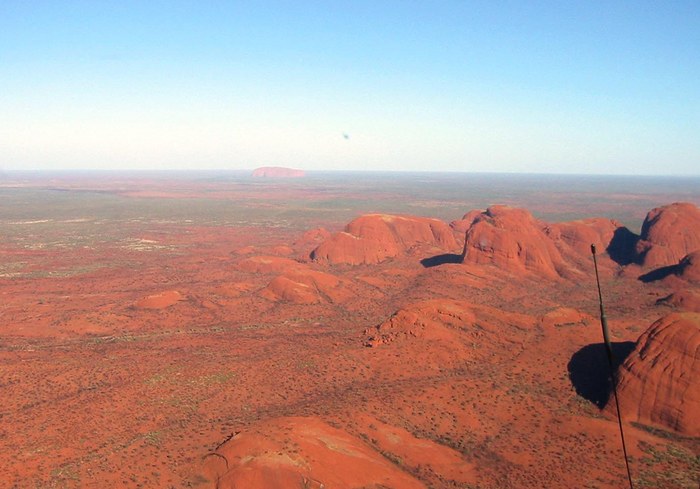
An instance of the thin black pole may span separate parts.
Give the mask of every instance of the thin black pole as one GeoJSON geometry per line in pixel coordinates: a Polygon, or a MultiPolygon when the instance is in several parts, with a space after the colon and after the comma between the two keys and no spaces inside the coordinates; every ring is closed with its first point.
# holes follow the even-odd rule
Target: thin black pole
{"type": "Polygon", "coordinates": [[[604,307],[598,271],[596,255],[596,247],[592,243],[591,252],[593,257],[597,288],[599,297],[600,315],[600,319],[602,330],[610,371],[615,401],[623,451],[630,489],[634,489],[631,474],[626,447],[620,409],[617,392],[617,378],[614,363],[614,359],[612,350],[604,307]]]}

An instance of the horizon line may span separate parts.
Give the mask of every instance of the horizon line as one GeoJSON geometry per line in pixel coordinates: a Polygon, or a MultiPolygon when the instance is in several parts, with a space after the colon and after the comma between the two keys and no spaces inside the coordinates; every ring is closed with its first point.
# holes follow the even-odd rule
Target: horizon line
{"type": "MultiPolygon", "coordinates": [[[[352,173],[359,174],[441,174],[506,175],[553,176],[592,177],[657,177],[680,178],[700,178],[700,173],[642,173],[638,174],[620,173],[589,173],[567,172],[498,171],[456,170],[413,170],[333,169],[323,170],[313,169],[307,170],[302,168],[274,166],[270,165],[251,168],[236,169],[224,168],[196,169],[168,169],[146,168],[124,169],[105,168],[99,169],[72,169],[68,168],[52,169],[0,169],[0,176],[11,174],[122,174],[132,173],[143,174],[153,173],[162,174],[193,174],[216,173],[250,173],[259,168],[285,168],[303,171],[308,174],[352,173]]],[[[284,177],[258,177],[260,178],[275,179],[284,177]]],[[[291,179],[305,178],[302,176],[291,179]]]]}

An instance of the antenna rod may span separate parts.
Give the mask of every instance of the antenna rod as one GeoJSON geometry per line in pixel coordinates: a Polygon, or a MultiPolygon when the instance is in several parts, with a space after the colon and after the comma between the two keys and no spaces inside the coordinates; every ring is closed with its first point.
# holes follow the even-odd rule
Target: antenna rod
{"type": "Polygon", "coordinates": [[[626,447],[617,392],[617,377],[614,365],[614,358],[612,350],[604,307],[598,271],[596,255],[596,248],[594,244],[591,244],[591,252],[593,257],[596,280],[599,299],[600,315],[600,319],[602,330],[610,371],[613,390],[622,445],[626,468],[630,489],[634,489],[631,474],[626,447]]]}

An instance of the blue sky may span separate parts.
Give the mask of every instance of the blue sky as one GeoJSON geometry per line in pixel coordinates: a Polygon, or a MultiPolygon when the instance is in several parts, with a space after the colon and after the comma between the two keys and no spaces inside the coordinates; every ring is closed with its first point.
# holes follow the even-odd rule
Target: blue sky
{"type": "Polygon", "coordinates": [[[49,2],[0,0],[0,169],[243,169],[266,165],[292,166],[313,170],[426,170],[619,174],[700,174],[700,1],[642,2],[492,2],[405,1],[393,2],[194,2],[122,1],[49,2]]]}

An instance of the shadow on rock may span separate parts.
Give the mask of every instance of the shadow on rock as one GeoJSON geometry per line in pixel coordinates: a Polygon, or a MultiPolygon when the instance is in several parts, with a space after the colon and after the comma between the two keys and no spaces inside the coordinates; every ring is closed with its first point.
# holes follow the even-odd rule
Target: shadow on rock
{"type": "Polygon", "coordinates": [[[455,254],[447,253],[423,259],[420,263],[426,268],[434,267],[445,264],[457,264],[462,263],[462,254],[455,254]]]}
{"type": "MultiPolygon", "coordinates": [[[[568,371],[571,382],[578,394],[602,409],[607,403],[611,389],[611,378],[604,343],[586,345],[573,355],[568,365],[568,371]]],[[[617,370],[634,348],[635,342],[625,342],[611,343],[614,360],[614,369],[617,370]]]]}
{"type": "Polygon", "coordinates": [[[625,227],[620,227],[615,230],[613,237],[606,250],[611,259],[618,264],[623,266],[638,262],[638,257],[636,249],[636,245],[640,237],[625,227]]]}
{"type": "Polygon", "coordinates": [[[671,265],[658,268],[649,272],[638,277],[639,280],[645,283],[649,283],[663,279],[670,275],[674,274],[678,271],[679,267],[678,265],[671,265]]]}

